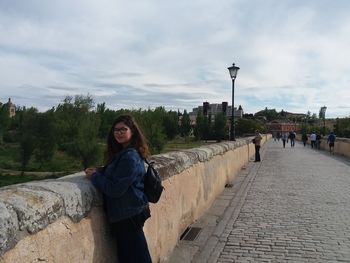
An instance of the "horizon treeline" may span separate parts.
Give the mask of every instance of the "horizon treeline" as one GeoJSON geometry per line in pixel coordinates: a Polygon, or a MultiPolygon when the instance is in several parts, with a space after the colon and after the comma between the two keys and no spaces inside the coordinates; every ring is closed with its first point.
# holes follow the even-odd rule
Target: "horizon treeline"
{"type": "MultiPolygon", "coordinates": [[[[214,140],[219,141],[228,139],[229,133],[228,118],[224,113],[220,113],[215,116],[205,116],[202,112],[198,112],[195,125],[191,124],[190,118],[186,110],[182,113],[177,111],[167,111],[164,107],[160,106],[154,109],[142,109],[132,110],[124,109],[114,110],[106,108],[105,103],[95,104],[93,97],[89,95],[66,96],[57,106],[40,113],[36,108],[16,107],[16,115],[10,119],[6,105],[0,106],[0,147],[5,143],[18,144],[18,160],[21,165],[21,170],[25,171],[29,161],[33,158],[42,165],[52,159],[55,152],[60,151],[80,160],[81,167],[85,168],[92,165],[101,164],[106,139],[110,128],[115,118],[122,114],[131,114],[138,122],[147,140],[152,154],[160,153],[164,147],[166,143],[177,137],[184,137],[188,142],[189,138],[196,140],[214,140]]],[[[236,136],[253,135],[255,130],[266,133],[265,122],[284,117],[283,111],[278,113],[275,109],[265,109],[254,114],[247,114],[235,121],[236,136]]],[[[303,133],[322,128],[317,126],[317,115],[308,113],[305,118],[296,118],[288,120],[301,123],[303,133]]],[[[337,119],[335,130],[337,136],[350,137],[350,118],[337,119]]]]}
{"type": "Polygon", "coordinates": [[[225,115],[219,114],[213,122],[201,113],[197,118],[197,125],[191,126],[190,119],[186,110],[182,113],[174,111],[167,111],[161,106],[154,109],[147,109],[129,110],[125,109],[113,110],[106,108],[105,103],[95,105],[94,98],[90,95],[66,96],[60,104],[44,112],[40,112],[35,108],[17,107],[15,116],[10,118],[4,106],[0,110],[0,146],[4,143],[15,143],[19,145],[19,152],[18,156],[21,166],[21,170],[25,172],[28,162],[33,158],[42,164],[51,160],[54,154],[58,150],[80,160],[82,169],[95,164],[101,159],[105,142],[111,126],[115,118],[122,114],[131,114],[138,122],[148,142],[152,154],[160,153],[166,143],[177,136],[186,137],[191,137],[197,140],[224,140],[228,134],[225,115]]]}

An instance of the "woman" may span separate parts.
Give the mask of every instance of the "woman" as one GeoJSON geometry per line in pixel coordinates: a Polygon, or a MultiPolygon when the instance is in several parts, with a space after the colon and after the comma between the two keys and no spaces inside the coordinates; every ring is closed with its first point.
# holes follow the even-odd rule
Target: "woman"
{"type": "Polygon", "coordinates": [[[86,176],[92,182],[95,187],[103,193],[108,221],[109,221],[113,235],[117,242],[119,263],[134,263],[152,262],[143,230],[143,226],[146,219],[150,216],[150,212],[148,202],[143,190],[144,189],[143,178],[145,172],[143,159],[146,159],[149,155],[149,151],[144,137],[135,120],[129,115],[122,115],[115,120],[110,130],[107,141],[107,160],[103,169],[89,168],[85,170],[86,176]]]}

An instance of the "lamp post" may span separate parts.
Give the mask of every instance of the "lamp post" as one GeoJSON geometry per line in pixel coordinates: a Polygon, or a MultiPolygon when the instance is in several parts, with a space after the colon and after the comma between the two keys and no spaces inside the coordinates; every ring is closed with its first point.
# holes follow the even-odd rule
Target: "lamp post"
{"type": "Polygon", "coordinates": [[[327,108],[328,107],[324,106],[323,107],[322,106],[320,110],[321,114],[321,115],[323,119],[323,132],[325,135],[325,113],[327,108]]]}
{"type": "Polygon", "coordinates": [[[234,115],[234,85],[237,74],[237,73],[240,68],[235,66],[234,62],[231,67],[228,67],[229,72],[232,80],[232,111],[231,122],[230,135],[230,139],[231,141],[235,141],[235,132],[234,115]]]}

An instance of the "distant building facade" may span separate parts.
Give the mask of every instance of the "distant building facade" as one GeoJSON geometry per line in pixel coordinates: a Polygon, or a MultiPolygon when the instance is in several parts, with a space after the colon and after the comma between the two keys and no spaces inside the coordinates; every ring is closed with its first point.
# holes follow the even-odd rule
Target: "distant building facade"
{"type": "Polygon", "coordinates": [[[265,124],[269,133],[275,134],[280,133],[280,134],[289,132],[294,131],[298,133],[299,132],[300,132],[301,127],[299,123],[287,122],[284,120],[278,121],[280,120],[275,120],[265,124]]]}
{"type": "Polygon", "coordinates": [[[307,117],[307,114],[301,113],[295,113],[284,111],[282,110],[281,116],[282,115],[283,117],[290,118],[303,118],[307,117]]]}
{"type": "Polygon", "coordinates": [[[11,102],[11,98],[9,98],[7,103],[4,104],[0,103],[0,107],[2,106],[7,107],[9,115],[10,118],[14,117],[16,113],[15,105],[11,102]]]}
{"type": "MultiPolygon", "coordinates": [[[[227,102],[223,102],[220,104],[215,103],[211,104],[208,102],[203,102],[203,105],[195,108],[193,108],[192,112],[189,113],[191,124],[195,125],[196,118],[199,112],[202,112],[204,116],[211,116],[212,121],[216,120],[215,119],[215,116],[219,113],[223,113],[227,115],[228,120],[230,120],[232,115],[232,106],[228,105],[228,103],[227,102]]],[[[234,114],[235,118],[242,118],[243,116],[243,110],[240,104],[237,110],[236,106],[234,109],[234,114]]]]}

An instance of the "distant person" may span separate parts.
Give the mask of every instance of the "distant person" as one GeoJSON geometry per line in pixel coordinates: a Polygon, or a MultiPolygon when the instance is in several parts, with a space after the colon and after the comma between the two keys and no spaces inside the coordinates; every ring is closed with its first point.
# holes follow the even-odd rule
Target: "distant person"
{"type": "Polygon", "coordinates": [[[256,130],[255,135],[254,139],[253,137],[253,142],[255,145],[255,162],[259,162],[261,161],[260,154],[261,143],[262,137],[258,130],[256,130]]]}
{"type": "Polygon", "coordinates": [[[116,241],[118,258],[120,263],[152,263],[147,243],[143,230],[143,226],[146,219],[150,217],[150,212],[148,200],[144,192],[144,176],[145,172],[144,161],[149,155],[149,151],[144,136],[133,118],[129,115],[121,115],[115,119],[110,129],[107,140],[107,158],[105,166],[102,169],[90,168],[85,169],[86,178],[90,179],[93,185],[103,193],[107,216],[111,231],[112,236],[116,241]]]}
{"type": "Polygon", "coordinates": [[[311,146],[312,148],[316,147],[316,136],[315,132],[312,132],[310,136],[310,140],[311,146]]]}
{"type": "Polygon", "coordinates": [[[279,132],[277,132],[277,140],[279,141],[281,138],[281,133],[279,132]]]}
{"type": "Polygon", "coordinates": [[[283,133],[282,136],[283,149],[284,147],[285,149],[286,142],[288,138],[288,137],[287,133],[283,133]]]}
{"type": "Polygon", "coordinates": [[[290,131],[288,138],[290,139],[291,147],[294,147],[295,146],[295,142],[296,134],[293,130],[291,133],[290,131]]]}
{"type": "Polygon", "coordinates": [[[320,149],[321,140],[321,136],[320,133],[317,133],[316,136],[316,148],[319,149],[320,149]]]}
{"type": "Polygon", "coordinates": [[[333,133],[335,132],[332,132],[328,135],[327,142],[329,146],[329,150],[331,155],[333,153],[334,156],[334,146],[336,138],[335,134],[333,133]]]}
{"type": "Polygon", "coordinates": [[[308,142],[308,137],[306,133],[303,133],[302,136],[302,141],[305,148],[306,145],[307,140],[308,142]]]}

